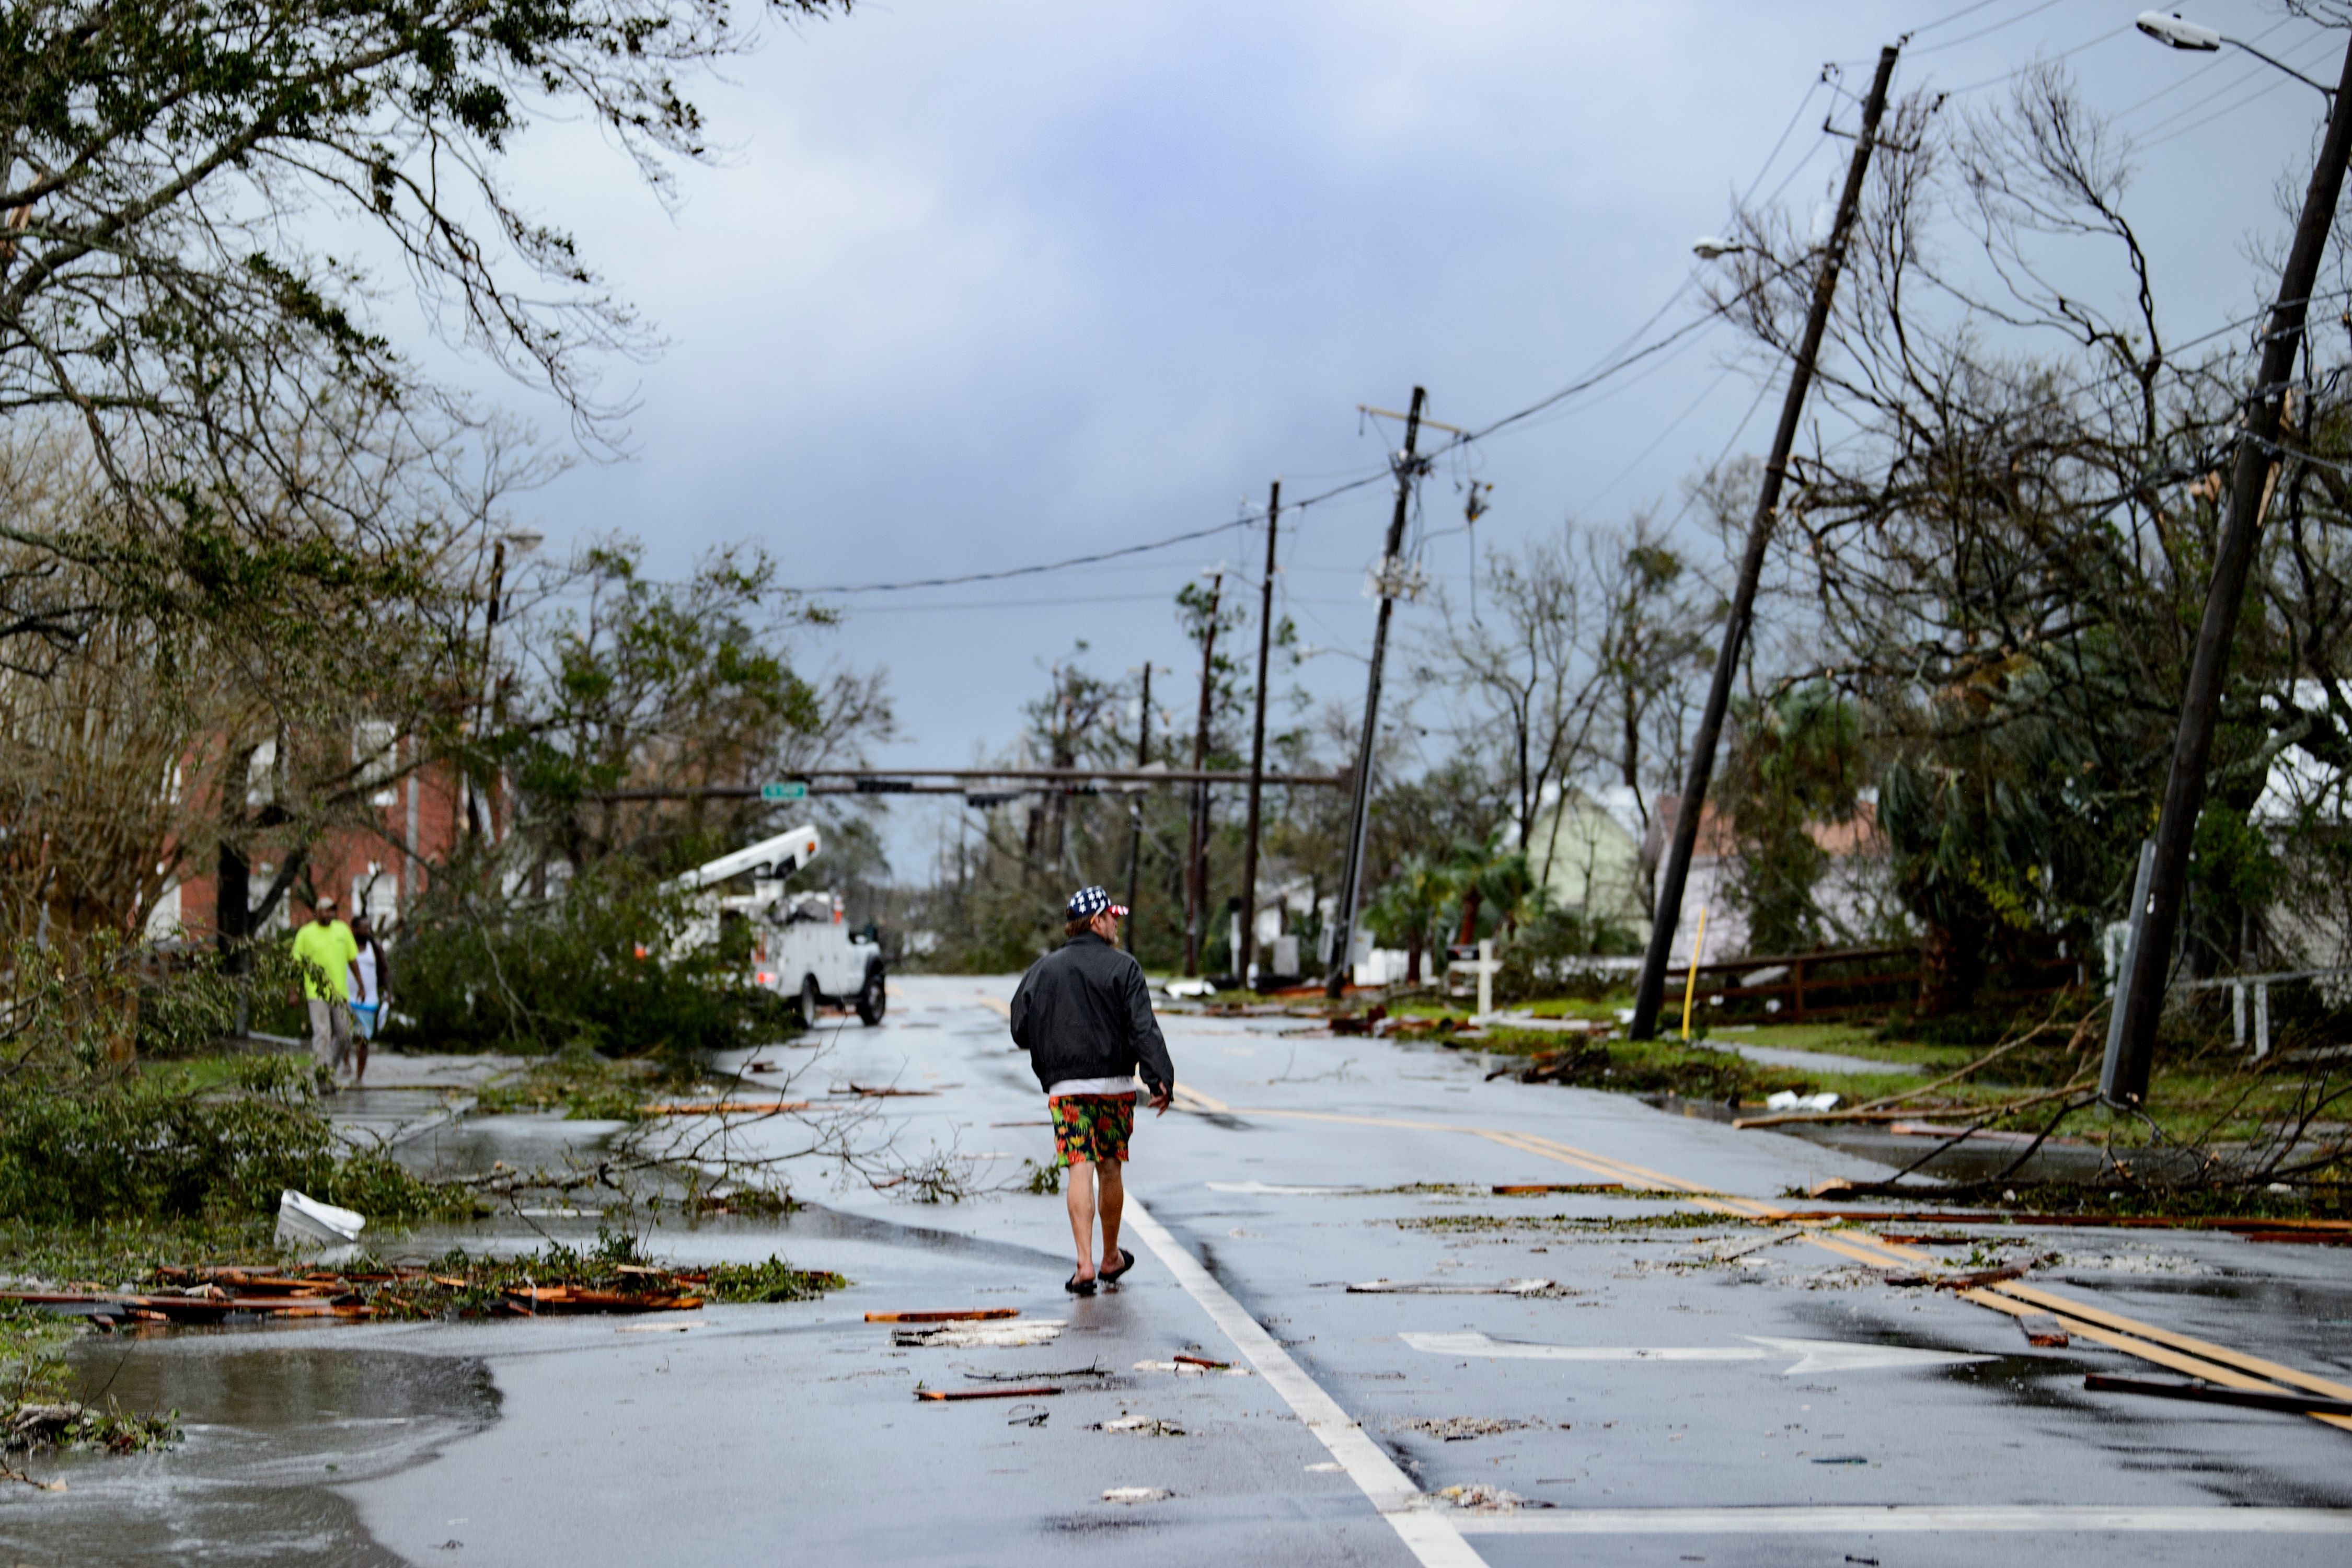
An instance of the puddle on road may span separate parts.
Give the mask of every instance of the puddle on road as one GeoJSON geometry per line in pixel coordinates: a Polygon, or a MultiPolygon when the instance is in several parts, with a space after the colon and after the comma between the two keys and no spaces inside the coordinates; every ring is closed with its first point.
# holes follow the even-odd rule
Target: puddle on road
{"type": "Polygon", "coordinates": [[[62,1494],[12,1487],[0,1495],[0,1551],[19,1564],[185,1563],[195,1547],[205,1561],[373,1565],[402,1562],[373,1542],[336,1487],[391,1475],[496,1421],[500,1401],[485,1365],[475,1359],[311,1346],[271,1347],[267,1330],[183,1332],[158,1339],[94,1339],[76,1345],[71,1356],[82,1399],[105,1394],[131,1408],[179,1411],[186,1439],[170,1451],[126,1458],[78,1454],[33,1461],[36,1475],[67,1482],[62,1494]]]}

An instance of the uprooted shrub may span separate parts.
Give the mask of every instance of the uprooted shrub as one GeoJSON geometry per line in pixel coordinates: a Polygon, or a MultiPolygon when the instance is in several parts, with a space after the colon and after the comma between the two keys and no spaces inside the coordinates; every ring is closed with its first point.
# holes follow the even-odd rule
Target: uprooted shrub
{"type": "Polygon", "coordinates": [[[309,1059],[266,1056],[240,1061],[228,1081],[196,1089],[152,1078],[99,1072],[17,1073],[0,1098],[0,1213],[28,1225],[82,1225],[128,1219],[258,1217],[274,1211],[283,1188],[292,1187],[382,1219],[415,1217],[446,1208],[447,1200],[389,1159],[347,1149],[314,1104],[313,1073],[309,1059]]]}
{"type": "Polygon", "coordinates": [[[740,937],[697,942],[691,897],[666,887],[641,868],[614,859],[592,867],[541,895],[495,892],[498,877],[444,876],[408,918],[394,955],[394,1006],[400,1017],[386,1030],[388,1040],[405,1048],[545,1052],[583,1046],[608,1055],[658,1054],[678,1061],[702,1051],[772,1041],[793,1032],[792,1012],[779,998],[748,982],[740,937]]]}

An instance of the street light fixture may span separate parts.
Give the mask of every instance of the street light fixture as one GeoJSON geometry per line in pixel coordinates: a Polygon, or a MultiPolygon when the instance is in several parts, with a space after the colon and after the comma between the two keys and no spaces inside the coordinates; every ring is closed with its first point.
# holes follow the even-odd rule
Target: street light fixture
{"type": "Polygon", "coordinates": [[[2151,10],[2141,13],[2135,20],[2135,26],[2145,35],[2177,50],[2194,52],[2218,52],[2224,45],[2237,48],[2315,89],[2332,102],[2335,90],[2242,41],[2230,38],[2217,31],[2189,20],[2177,12],[2168,13],[2151,10]]]}
{"type": "Polygon", "coordinates": [[[1700,259],[1712,261],[1727,255],[1744,252],[1748,247],[1742,243],[1714,236],[1705,236],[1694,242],[1692,249],[1700,259]]]}

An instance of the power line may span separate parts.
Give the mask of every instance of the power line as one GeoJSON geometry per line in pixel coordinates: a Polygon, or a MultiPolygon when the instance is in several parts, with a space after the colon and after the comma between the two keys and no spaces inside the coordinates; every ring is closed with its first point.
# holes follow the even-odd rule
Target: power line
{"type": "MultiPolygon", "coordinates": [[[[1015,579],[1115,561],[1219,535],[1265,521],[1263,510],[1246,510],[1228,521],[1115,549],[1017,567],[900,581],[823,586],[803,591],[813,597],[899,592],[1015,579]]],[[[1449,443],[1424,455],[1427,463],[1515,426],[1587,392],[1722,320],[1727,308],[1719,304],[1658,339],[1629,352],[1622,348],[1603,356],[1604,363],[1565,387],[1474,431],[1457,434],[1449,443]]],[[[1387,466],[1348,479],[1293,504],[1298,511],[1391,479],[1393,470],[1387,466]]],[[[1631,341],[1660,321],[1693,287],[1696,274],[1692,272],[1626,341],[1631,341]]],[[[1821,83],[1828,79],[1825,72],[1808,89],[1781,139],[1748,186],[1751,195],[1821,83]]]]}
{"type": "Polygon", "coordinates": [[[1954,97],[2006,82],[2041,66],[2055,64],[2090,48],[2134,31],[2134,24],[2126,23],[2054,55],[2045,57],[2038,56],[2033,59],[2002,73],[1961,87],[1949,89],[1947,95],[1954,97]]]}
{"type": "Polygon", "coordinates": [[[1998,0],[1975,0],[1971,3],[1930,22],[1916,26],[1908,31],[1914,37],[1950,24],[1996,3],[1998,0]]]}
{"type": "Polygon", "coordinates": [[[1908,52],[1915,58],[1941,51],[1975,41],[2047,10],[2059,4],[2061,0],[2041,0],[2040,4],[2032,5],[2023,11],[1976,31],[1908,52]]]}
{"type": "MultiPolygon", "coordinates": [[[[2253,91],[2211,112],[2141,143],[2141,150],[2151,150],[2177,139],[2262,100],[2286,84],[2257,67],[2255,74],[2264,77],[2253,91]]],[[[2150,132],[2168,125],[2230,89],[2225,88],[2148,127],[2150,132]]],[[[2240,85],[2248,79],[2241,77],[2232,86],[2240,85]]],[[[2332,44],[2333,40],[2323,37],[2319,41],[2332,44]]]]}
{"type": "MultiPolygon", "coordinates": [[[[2181,89],[2229,62],[2227,57],[2217,54],[2213,58],[2183,73],[2169,83],[2113,114],[2111,118],[2118,121],[2158,100],[2181,89]]],[[[2252,37],[2248,42],[2260,43],[2289,24],[2294,18],[2290,16],[2283,18],[2252,37]]],[[[2233,82],[2249,79],[2249,72],[2233,79],[2233,82]]]]}

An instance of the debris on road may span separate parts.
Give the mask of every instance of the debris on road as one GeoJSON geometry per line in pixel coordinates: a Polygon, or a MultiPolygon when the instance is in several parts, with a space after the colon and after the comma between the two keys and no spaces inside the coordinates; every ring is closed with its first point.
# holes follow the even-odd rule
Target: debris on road
{"type": "Polygon", "coordinates": [[[638,1255],[625,1247],[583,1254],[557,1245],[539,1254],[507,1259],[476,1259],[454,1253],[426,1265],[383,1265],[363,1259],[361,1268],[285,1271],[238,1267],[156,1268],[141,1287],[124,1290],[0,1291],[0,1300],[88,1315],[103,1326],[114,1321],[214,1325],[234,1315],[410,1321],[468,1318],[692,1310],[706,1301],[778,1302],[808,1299],[848,1283],[836,1274],[800,1270],[772,1256],[765,1263],[678,1270],[631,1261],[638,1255]]]}
{"type": "Polygon", "coordinates": [[[1047,1343],[1058,1337],[1066,1325],[1066,1320],[1034,1320],[1026,1321],[950,1322],[935,1327],[918,1327],[894,1330],[892,1343],[900,1348],[1006,1348],[1047,1343]]]}
{"type": "Polygon", "coordinates": [[[1486,1512],[1510,1512],[1524,1508],[1551,1508],[1551,1503],[1533,1501],[1502,1488],[1485,1484],[1467,1484],[1445,1488],[1432,1495],[1444,1500],[1464,1510],[1486,1512]]]}
{"type": "Polygon", "coordinates": [[[2028,1312],[2018,1315],[2015,1321],[2032,1346],[2044,1348],[2068,1348],[2071,1342],[2070,1336],[2063,1322],[2053,1314],[2043,1312],[2028,1312]]]}
{"type": "Polygon", "coordinates": [[[844,1087],[837,1087],[828,1091],[832,1095],[876,1098],[935,1096],[941,1091],[936,1089],[908,1089],[894,1087],[873,1087],[858,1085],[854,1082],[844,1087]]]}
{"type": "Polygon", "coordinates": [[[1717,1264],[1732,1261],[1802,1237],[1806,1234],[1801,1227],[1772,1234],[1731,1248],[1708,1255],[1706,1261],[1717,1264]]]}
{"type": "Polygon", "coordinates": [[[282,1247],[340,1247],[355,1243],[368,1221],[359,1213],[319,1201],[292,1188],[281,1191],[275,1240],[282,1247]]]}
{"type": "Polygon", "coordinates": [[[1893,1135],[1969,1141],[1983,1143],[2029,1144],[2070,1143],[2077,1141],[2064,1138],[2047,1138],[2025,1131],[1955,1126],[1924,1121],[1895,1121],[1888,1124],[1886,1131],[1893,1135]]]}
{"type": "Polygon", "coordinates": [[[783,1113],[808,1110],[813,1102],[806,1100],[722,1100],[665,1102],[644,1106],[644,1114],[650,1116],[678,1116],[783,1113]]]}
{"type": "Polygon", "coordinates": [[[1134,1371],[1172,1373],[1181,1376],[1202,1376],[1215,1373],[1230,1376],[1249,1376],[1252,1373],[1246,1368],[1209,1362],[1195,1357],[1163,1361],[1143,1361],[1134,1363],[1134,1371]]]}
{"type": "Polygon", "coordinates": [[[1380,1022],[1389,1016],[1384,1005],[1375,1004],[1360,1015],[1336,1015],[1328,1019],[1328,1031],[1335,1036],[1370,1036],[1380,1022]]]}
{"type": "Polygon", "coordinates": [[[1131,1415],[1095,1424],[1091,1429],[1110,1433],[1124,1433],[1154,1436],[1185,1436],[1188,1433],[1173,1423],[1160,1418],[1131,1415]]]}
{"type": "Polygon", "coordinates": [[[1003,1398],[1052,1396],[1060,1394],[1064,1390],[1053,1385],[1034,1384],[1028,1385],[941,1390],[919,1388],[914,1392],[919,1401],[947,1402],[1003,1398]]]}
{"type": "Polygon", "coordinates": [[[2084,1386],[2088,1391],[2137,1394],[2159,1397],[2232,1405],[2286,1414],[2352,1416],[2352,1400],[2265,1390],[2243,1390],[2219,1386],[2200,1381],[2178,1383],[2094,1373],[2086,1375],[2084,1386]]]}
{"type": "Polygon", "coordinates": [[[698,1310],[704,1304],[700,1297],[678,1292],[601,1290],[563,1286],[540,1287],[509,1285],[503,1293],[514,1309],[534,1314],[617,1313],[698,1310]]]}
{"type": "Polygon", "coordinates": [[[1176,1363],[1198,1366],[1206,1370],[1223,1371],[1231,1370],[1231,1363],[1209,1360],[1202,1357],[1180,1353],[1171,1358],[1176,1363]]]}
{"type": "Polygon", "coordinates": [[[1108,1488],[1102,1494],[1102,1500],[1107,1502],[1128,1504],[1170,1500],[1175,1495],[1171,1490],[1162,1488],[1134,1486],[1108,1488]]]}
{"type": "Polygon", "coordinates": [[[1792,1090],[1781,1090],[1768,1094],[1764,1104],[1769,1110],[1779,1112],[1794,1111],[1827,1111],[1834,1109],[1841,1101],[1840,1094],[1830,1091],[1801,1095],[1792,1090]]]}
{"type": "Polygon", "coordinates": [[[912,1322],[922,1323],[962,1321],[1007,1320],[1020,1316],[1018,1309],[1003,1308],[986,1309],[974,1308],[870,1312],[865,1313],[865,1321],[870,1322],[912,1322]]]}
{"type": "Polygon", "coordinates": [[[1539,1421],[1468,1416],[1454,1416],[1443,1418],[1413,1417],[1398,1418],[1386,1423],[1387,1429],[1393,1431],[1415,1431],[1449,1442],[1458,1442],[1512,1431],[1544,1427],[1547,1424],[1539,1421]]]}
{"type": "Polygon", "coordinates": [[[1492,1193],[1496,1195],[1531,1195],[1570,1193],[1616,1192],[1623,1189],[1623,1183],[1612,1181],[1568,1184],[1515,1184],[1492,1185],[1492,1193]]]}
{"type": "Polygon", "coordinates": [[[1530,1297],[1570,1294],[1550,1279],[1531,1278],[1487,1283],[1436,1281],[1394,1281],[1383,1279],[1347,1284],[1346,1293],[1457,1295],[1503,1295],[1530,1297]]]}
{"type": "Polygon", "coordinates": [[[967,1368],[958,1369],[970,1380],[995,1383],[1012,1383],[1025,1379],[1066,1379],[1080,1377],[1108,1377],[1113,1375],[1110,1371],[1097,1363],[1083,1367],[1052,1370],[1023,1370],[1008,1372],[994,1372],[967,1368]]]}
{"type": "Polygon", "coordinates": [[[2029,1265],[2011,1265],[1963,1274],[1890,1273],[1885,1276],[1885,1284],[1900,1287],[1927,1287],[1958,1291],[1971,1289],[2023,1277],[2029,1270],[2029,1265]]]}
{"type": "Polygon", "coordinates": [[[2342,1236],[2352,1241],[2352,1220],[2319,1218],[2267,1218],[2202,1215],[2158,1215],[2079,1214],[1998,1211],[1898,1211],[1859,1209],[1816,1209],[1787,1211],[1769,1216],[1780,1222],[1849,1221],[1874,1226],[1901,1225],[1960,1225],[2146,1229],[2212,1229],[2236,1233],[2298,1232],[2342,1236]]]}

